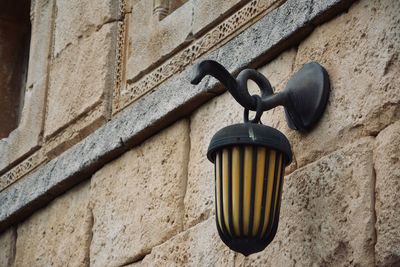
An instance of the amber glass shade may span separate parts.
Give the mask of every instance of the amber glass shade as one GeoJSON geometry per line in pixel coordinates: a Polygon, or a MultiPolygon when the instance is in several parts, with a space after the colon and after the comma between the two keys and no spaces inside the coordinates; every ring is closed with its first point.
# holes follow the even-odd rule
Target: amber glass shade
{"type": "Polygon", "coordinates": [[[290,146],[285,136],[273,128],[257,124],[246,123],[226,127],[216,134],[211,142],[208,155],[215,167],[215,187],[216,221],[219,234],[224,243],[233,250],[248,255],[263,250],[273,239],[277,230],[279,217],[281,194],[283,184],[284,168],[289,162],[291,158],[290,146]],[[230,141],[236,141],[235,145],[230,141]],[[270,143],[269,147],[266,142],[270,143]]]}

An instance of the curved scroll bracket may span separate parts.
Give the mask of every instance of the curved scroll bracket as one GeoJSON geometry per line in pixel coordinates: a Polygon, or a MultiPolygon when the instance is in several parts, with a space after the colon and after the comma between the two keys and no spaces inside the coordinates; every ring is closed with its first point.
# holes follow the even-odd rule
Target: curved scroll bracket
{"type": "Polygon", "coordinates": [[[265,76],[253,69],[246,69],[241,71],[235,79],[222,65],[215,61],[211,60],[206,60],[201,62],[194,67],[194,75],[191,81],[192,84],[198,84],[206,75],[210,75],[216,78],[224,85],[239,104],[243,106],[246,110],[258,110],[266,111],[280,105],[284,106],[288,125],[290,128],[304,132],[311,130],[321,117],[326,107],[328,101],[330,88],[329,76],[324,68],[319,64],[315,62],[307,63],[297,72],[292,76],[284,90],[278,93],[273,93],[273,90],[268,80],[265,76]],[[261,102],[254,96],[250,95],[247,86],[247,82],[249,79],[254,81],[259,87],[261,94],[261,102]]]}

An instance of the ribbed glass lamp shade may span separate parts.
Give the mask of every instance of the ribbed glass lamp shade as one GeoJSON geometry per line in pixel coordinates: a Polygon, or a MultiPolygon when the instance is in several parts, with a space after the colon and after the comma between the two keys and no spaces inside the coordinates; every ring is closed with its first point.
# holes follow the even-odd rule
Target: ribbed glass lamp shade
{"type": "Polygon", "coordinates": [[[215,164],[215,187],[216,221],[219,234],[223,242],[234,251],[247,255],[263,250],[273,239],[276,233],[278,225],[282,186],[285,166],[289,164],[292,156],[289,142],[285,136],[274,128],[254,123],[246,123],[227,126],[215,134],[211,141],[207,156],[215,164]]]}

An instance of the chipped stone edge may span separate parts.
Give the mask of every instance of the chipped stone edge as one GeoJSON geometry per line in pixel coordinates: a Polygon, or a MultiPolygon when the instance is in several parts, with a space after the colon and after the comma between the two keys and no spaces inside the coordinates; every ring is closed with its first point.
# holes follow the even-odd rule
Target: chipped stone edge
{"type": "MultiPolygon", "coordinates": [[[[188,115],[201,105],[223,91],[215,80],[205,79],[197,86],[191,86],[189,82],[191,72],[190,67],[162,84],[154,91],[146,95],[116,115],[113,119],[64,153],[38,168],[6,189],[0,192],[0,232],[24,219],[70,188],[88,178],[109,162],[177,120],[188,115]]],[[[208,58],[220,61],[229,71],[236,73],[245,67],[259,67],[275,57],[285,50],[301,41],[317,26],[348,9],[355,0],[327,0],[322,2],[310,0],[289,0],[284,4],[269,13],[236,37],[216,50],[200,59],[208,58]]]]}

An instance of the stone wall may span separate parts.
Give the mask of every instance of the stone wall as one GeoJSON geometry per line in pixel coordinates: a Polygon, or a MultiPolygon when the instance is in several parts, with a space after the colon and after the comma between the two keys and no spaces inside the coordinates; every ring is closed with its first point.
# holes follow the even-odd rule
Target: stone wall
{"type": "MultiPolygon", "coordinates": [[[[29,68],[28,83],[46,88],[44,123],[40,123],[42,140],[33,152],[39,159],[22,158],[25,168],[20,167],[19,176],[6,176],[13,182],[0,182],[0,266],[400,266],[400,141],[400,3],[391,0],[319,1],[179,1],[179,7],[160,21],[150,1],[101,1],[88,5],[83,1],[35,1],[34,5],[33,40],[50,28],[51,50],[41,49],[42,53],[50,55],[45,77],[29,68]],[[281,106],[265,113],[261,121],[282,131],[291,142],[295,160],[286,170],[279,227],[275,239],[264,251],[247,257],[229,250],[220,240],[215,226],[213,166],[205,156],[210,137],[221,127],[242,121],[243,108],[213,79],[208,78],[196,87],[189,85],[192,63],[205,58],[217,59],[235,73],[244,67],[255,67],[269,79],[276,92],[283,89],[291,75],[307,62],[315,60],[325,67],[330,76],[331,93],[326,112],[315,128],[309,133],[299,133],[288,128],[281,106]]],[[[12,169],[10,160],[1,162],[9,173],[12,169]]],[[[35,53],[30,58],[44,61],[35,53]]],[[[253,82],[250,90],[256,92],[253,82]]]]}

